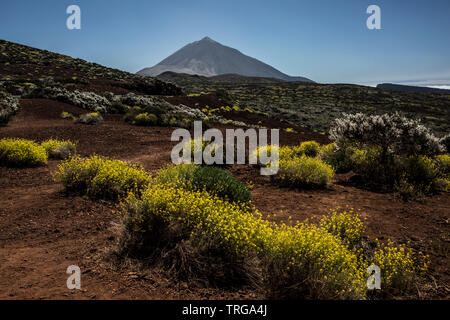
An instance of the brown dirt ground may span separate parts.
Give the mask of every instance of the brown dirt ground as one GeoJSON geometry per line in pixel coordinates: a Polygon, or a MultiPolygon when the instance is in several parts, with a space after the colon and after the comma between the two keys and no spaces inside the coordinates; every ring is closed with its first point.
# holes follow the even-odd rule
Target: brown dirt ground
{"type": "MultiPolygon", "coordinates": [[[[44,167],[22,169],[0,168],[0,299],[245,299],[264,298],[259,292],[244,288],[237,290],[228,290],[194,287],[188,284],[179,282],[160,270],[141,270],[132,265],[114,265],[108,258],[108,252],[115,243],[119,218],[115,212],[115,204],[104,201],[93,201],[84,197],[65,194],[61,185],[52,181],[52,174],[56,169],[58,161],[51,161],[44,167]],[[72,291],[66,288],[66,268],[72,264],[80,265],[82,272],[82,291],[72,291]]],[[[437,195],[420,201],[404,202],[392,194],[377,193],[357,188],[346,183],[348,176],[338,176],[333,186],[327,190],[295,190],[273,186],[268,178],[260,176],[257,168],[240,165],[229,169],[235,176],[245,181],[252,181],[255,186],[252,192],[253,203],[265,216],[276,214],[270,218],[276,221],[286,221],[290,215],[294,220],[313,219],[327,213],[330,208],[349,206],[359,210],[367,220],[367,234],[370,240],[390,238],[399,243],[411,241],[411,246],[430,255],[431,263],[427,282],[418,286],[417,298],[449,299],[449,236],[450,194],[437,195]]],[[[153,172],[170,162],[170,151],[174,143],[170,142],[171,128],[147,127],[135,127],[122,122],[120,116],[107,116],[104,124],[99,126],[87,126],[60,119],[60,113],[65,110],[77,115],[86,111],[63,103],[40,99],[21,100],[21,110],[8,126],[0,128],[0,138],[19,137],[41,141],[52,137],[77,141],[79,154],[86,156],[94,153],[130,161],[141,165],[153,172]]],[[[313,133],[282,135],[280,140],[290,144],[314,138],[313,133]]],[[[316,139],[325,142],[324,136],[316,139]]]]}

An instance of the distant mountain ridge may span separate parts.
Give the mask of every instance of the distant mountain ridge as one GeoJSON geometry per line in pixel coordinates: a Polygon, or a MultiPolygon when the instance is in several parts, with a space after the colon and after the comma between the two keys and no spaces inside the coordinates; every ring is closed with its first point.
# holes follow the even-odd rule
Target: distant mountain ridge
{"type": "Polygon", "coordinates": [[[376,88],[394,91],[409,92],[414,92],[433,93],[450,94],[450,90],[446,89],[433,88],[427,87],[415,86],[401,85],[389,83],[385,83],[381,84],[378,84],[376,88]]]}
{"type": "Polygon", "coordinates": [[[178,85],[198,83],[212,83],[235,84],[237,83],[242,84],[267,84],[274,83],[274,84],[287,82],[284,80],[274,78],[254,77],[245,76],[236,74],[225,74],[214,76],[207,77],[205,76],[188,74],[184,73],[176,73],[171,71],[167,71],[158,75],[156,78],[169,83],[173,83],[178,85]]]}
{"type": "Polygon", "coordinates": [[[306,77],[293,77],[283,73],[273,67],[254,58],[248,56],[233,48],[225,46],[207,37],[201,40],[193,42],[185,46],[156,65],[150,68],[145,68],[136,73],[139,75],[146,76],[157,76],[168,71],[178,73],[182,73],[209,77],[227,74],[234,74],[251,77],[273,78],[288,81],[314,82],[306,77]]]}

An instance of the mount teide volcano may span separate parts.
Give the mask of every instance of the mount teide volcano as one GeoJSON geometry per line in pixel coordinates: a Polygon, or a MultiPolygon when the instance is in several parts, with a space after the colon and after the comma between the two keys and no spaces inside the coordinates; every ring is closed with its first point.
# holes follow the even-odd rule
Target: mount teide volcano
{"type": "Polygon", "coordinates": [[[202,40],[191,43],[182,48],[153,67],[141,70],[137,74],[144,76],[156,76],[164,72],[169,71],[179,73],[193,74],[205,76],[213,76],[225,74],[237,74],[245,76],[257,77],[274,78],[289,81],[297,81],[312,82],[312,80],[302,77],[294,77],[287,75],[272,67],[254,58],[244,55],[239,51],[230,47],[225,46],[205,36],[202,40]]]}

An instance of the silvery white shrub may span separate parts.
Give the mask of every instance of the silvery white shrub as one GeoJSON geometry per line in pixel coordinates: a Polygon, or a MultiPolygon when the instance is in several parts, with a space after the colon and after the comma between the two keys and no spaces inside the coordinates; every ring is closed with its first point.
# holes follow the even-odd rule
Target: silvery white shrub
{"type": "Polygon", "coordinates": [[[2,91],[0,91],[0,119],[5,118],[7,119],[12,115],[16,114],[19,109],[19,100],[10,94],[2,91]]]}
{"type": "Polygon", "coordinates": [[[87,110],[105,113],[110,109],[111,103],[108,99],[93,92],[87,92],[75,90],[73,91],[69,91],[65,88],[53,87],[46,87],[44,88],[37,88],[30,93],[31,96],[36,97],[40,97],[65,102],[87,110]]]}
{"type": "Polygon", "coordinates": [[[445,151],[440,139],[433,134],[430,129],[421,124],[419,120],[408,119],[398,113],[377,115],[367,115],[359,112],[355,114],[344,114],[342,118],[336,118],[329,132],[329,136],[331,140],[336,142],[339,148],[344,148],[349,144],[355,145],[359,147],[376,146],[381,147],[384,153],[389,153],[409,155],[417,154],[428,155],[433,155],[441,153],[445,151]]]}
{"type": "Polygon", "coordinates": [[[131,106],[139,106],[144,108],[147,107],[163,107],[168,108],[169,111],[171,109],[171,105],[163,100],[159,98],[155,97],[138,95],[134,93],[129,93],[120,97],[120,102],[126,105],[131,106]]]}
{"type": "Polygon", "coordinates": [[[173,111],[177,113],[183,114],[184,116],[198,120],[201,120],[206,118],[207,117],[201,110],[193,108],[192,108],[181,104],[177,106],[173,106],[173,111]]]}

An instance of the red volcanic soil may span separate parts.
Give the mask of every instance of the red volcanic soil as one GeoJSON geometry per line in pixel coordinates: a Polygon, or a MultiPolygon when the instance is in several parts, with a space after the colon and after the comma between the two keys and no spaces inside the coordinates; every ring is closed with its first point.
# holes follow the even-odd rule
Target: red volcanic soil
{"type": "MultiPolygon", "coordinates": [[[[105,201],[93,201],[85,197],[64,194],[62,186],[52,180],[52,174],[56,169],[59,161],[50,161],[47,166],[37,168],[15,169],[0,167],[0,299],[257,299],[265,298],[261,293],[247,288],[232,290],[199,287],[177,281],[161,270],[146,270],[132,264],[115,265],[107,252],[115,245],[119,218],[116,213],[116,204],[105,201]],[[82,273],[82,290],[68,290],[66,286],[66,268],[73,264],[80,266],[82,273]]],[[[333,186],[326,190],[297,190],[276,187],[254,167],[239,165],[228,169],[239,179],[253,182],[252,198],[255,205],[265,215],[276,221],[286,221],[290,215],[294,220],[313,219],[327,213],[330,208],[349,206],[361,210],[361,214],[367,219],[367,234],[370,240],[390,238],[398,243],[410,242],[411,247],[430,255],[431,264],[426,283],[418,284],[416,298],[448,299],[449,295],[449,240],[450,194],[442,194],[414,202],[405,202],[391,194],[377,193],[357,188],[346,183],[348,176],[338,176],[333,186]]],[[[88,126],[61,119],[59,114],[63,111],[79,114],[87,111],[66,104],[42,99],[21,100],[21,111],[6,127],[0,127],[0,138],[19,137],[40,141],[50,138],[70,139],[78,143],[78,152],[83,156],[95,153],[120,159],[143,165],[147,170],[154,172],[170,162],[170,152],[174,143],[169,141],[173,128],[131,126],[123,122],[120,116],[106,116],[104,125],[88,126]]],[[[292,144],[311,139],[314,133],[282,135],[281,142],[292,144]]],[[[317,140],[325,141],[324,137],[317,136],[317,140]]]]}

